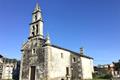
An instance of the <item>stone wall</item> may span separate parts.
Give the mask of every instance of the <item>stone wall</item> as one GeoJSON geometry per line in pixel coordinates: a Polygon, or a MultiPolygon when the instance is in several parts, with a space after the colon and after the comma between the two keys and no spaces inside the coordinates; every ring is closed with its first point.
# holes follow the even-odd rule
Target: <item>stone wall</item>
{"type": "Polygon", "coordinates": [[[46,57],[44,49],[42,46],[44,45],[43,42],[44,44],[44,40],[38,39],[40,40],[34,39],[32,40],[31,40],[24,45],[22,49],[23,59],[22,57],[21,69],[22,67],[21,72],[20,78],[21,76],[20,80],[30,80],[31,74],[31,66],[35,66],[35,79],[38,80],[43,80],[43,78],[45,78],[47,73],[46,70],[46,65],[47,67],[46,63],[46,59],[45,55],[46,57]]]}
{"type": "Polygon", "coordinates": [[[82,71],[81,67],[81,63],[80,56],[73,54],[71,54],[71,80],[78,80],[79,79],[80,80],[82,76],[82,72],[80,71],[82,71]]]}

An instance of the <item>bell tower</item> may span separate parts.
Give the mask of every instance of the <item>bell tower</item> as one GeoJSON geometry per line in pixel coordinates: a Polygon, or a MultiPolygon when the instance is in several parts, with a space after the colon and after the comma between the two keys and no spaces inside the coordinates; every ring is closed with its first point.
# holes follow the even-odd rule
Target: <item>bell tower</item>
{"type": "Polygon", "coordinates": [[[38,2],[37,2],[34,10],[32,14],[32,20],[30,24],[30,29],[28,41],[22,45],[22,50],[21,48],[22,56],[21,65],[20,76],[20,80],[46,80],[42,78],[46,78],[47,73],[46,69],[47,71],[47,53],[45,53],[45,49],[44,45],[50,45],[50,39],[48,35],[46,39],[43,37],[43,22],[41,10],[39,5],[38,2]]]}
{"type": "Polygon", "coordinates": [[[42,15],[40,7],[38,3],[36,3],[36,6],[32,14],[32,22],[30,24],[30,32],[29,39],[34,38],[39,38],[43,39],[43,22],[42,15]]]}

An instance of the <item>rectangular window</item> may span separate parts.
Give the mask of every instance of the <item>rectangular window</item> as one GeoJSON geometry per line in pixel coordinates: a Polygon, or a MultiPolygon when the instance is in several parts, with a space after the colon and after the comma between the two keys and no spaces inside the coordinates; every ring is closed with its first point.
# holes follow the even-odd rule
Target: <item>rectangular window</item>
{"type": "Polygon", "coordinates": [[[66,67],[66,75],[69,75],[69,67],[66,67]]]}
{"type": "Polygon", "coordinates": [[[63,58],[63,53],[61,53],[61,58],[63,58]]]}
{"type": "Polygon", "coordinates": [[[32,49],[32,54],[35,54],[36,52],[36,50],[34,49],[32,49]]]}
{"type": "Polygon", "coordinates": [[[76,58],[74,57],[73,56],[72,62],[76,62],[76,58]]]}

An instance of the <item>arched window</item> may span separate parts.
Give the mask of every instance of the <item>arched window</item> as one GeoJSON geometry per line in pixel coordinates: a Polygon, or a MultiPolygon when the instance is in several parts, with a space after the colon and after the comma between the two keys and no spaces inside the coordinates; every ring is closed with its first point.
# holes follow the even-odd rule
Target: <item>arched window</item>
{"type": "Polygon", "coordinates": [[[38,34],[38,23],[36,26],[36,34],[38,34]]]}
{"type": "Polygon", "coordinates": [[[37,15],[35,15],[35,22],[37,19],[37,15]]]}
{"type": "Polygon", "coordinates": [[[32,35],[35,36],[34,32],[32,32],[32,35]]]}
{"type": "Polygon", "coordinates": [[[32,26],[34,32],[35,28],[33,25],[33,28],[32,26]]]}

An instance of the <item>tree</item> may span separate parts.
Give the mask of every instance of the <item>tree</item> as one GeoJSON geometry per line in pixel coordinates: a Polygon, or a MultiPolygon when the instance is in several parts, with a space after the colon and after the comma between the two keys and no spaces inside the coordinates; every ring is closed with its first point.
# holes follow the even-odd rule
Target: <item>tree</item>
{"type": "Polygon", "coordinates": [[[20,67],[20,62],[18,62],[17,65],[17,67],[13,69],[13,71],[12,76],[13,80],[19,80],[20,67]]]}

